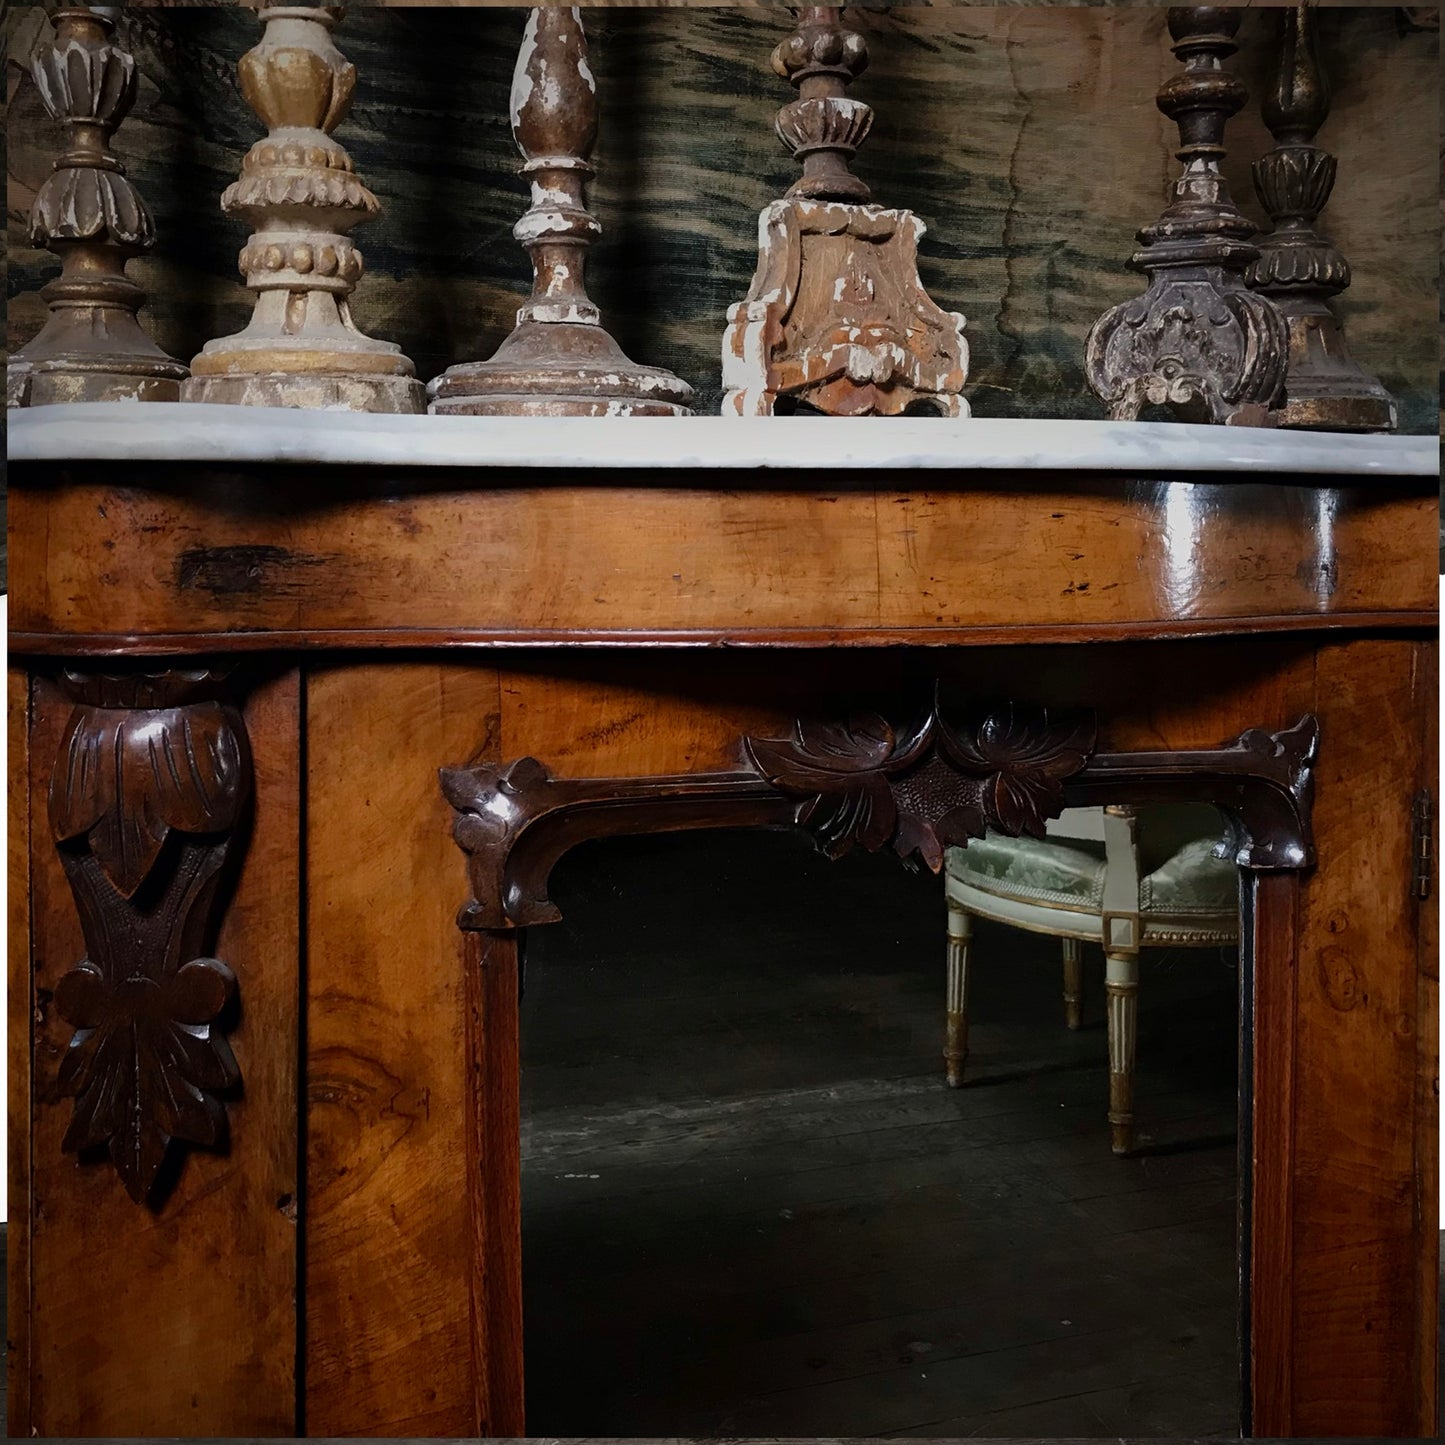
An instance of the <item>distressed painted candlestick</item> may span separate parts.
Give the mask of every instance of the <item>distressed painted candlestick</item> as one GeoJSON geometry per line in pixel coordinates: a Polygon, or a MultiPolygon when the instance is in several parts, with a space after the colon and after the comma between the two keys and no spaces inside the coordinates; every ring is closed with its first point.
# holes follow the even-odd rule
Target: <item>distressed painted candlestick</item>
{"type": "Polygon", "coordinates": [[[1222,64],[1236,49],[1239,12],[1223,7],[1171,7],[1167,16],[1174,52],[1186,68],[1159,89],[1157,107],[1179,125],[1183,171],[1174,183],[1171,201],[1156,223],[1138,232],[1142,246],[1129,263],[1150,277],[1144,295],[1108,310],[1092,327],[1086,342],[1085,367],[1088,382],[1116,420],[1136,420],[1147,405],[1166,406],[1183,421],[1272,426],[1271,409],[1281,396],[1288,346],[1286,323],[1271,301],[1246,287],[1246,271],[1260,253],[1250,240],[1255,227],[1233,202],[1220,169],[1227,120],[1244,105],[1247,90],[1222,64]]]}
{"type": "Polygon", "coordinates": [[[259,17],[264,27],[261,40],[238,64],[242,93],[269,129],[245,156],[241,177],[222,195],[221,210],[255,228],[240,256],[240,270],[257,299],[251,320],[243,332],[209,342],[194,360],[182,400],[273,406],[337,408],[369,412],[414,413],[424,410],[424,390],[397,345],[364,335],[351,318],[350,297],[363,271],[363,257],[346,233],[379,214],[380,203],[355,173],[350,156],[329,134],[348,113],[356,71],[332,42],[330,32],[345,8],[263,4],[259,17]]]}
{"type": "Polygon", "coordinates": [[[584,284],[587,249],[602,230],[586,205],[585,183],[595,172],[589,161],[598,131],[598,105],[580,15],[574,7],[533,8],[527,22],[512,82],[510,113],[513,136],[524,159],[522,173],[530,181],[532,202],[512,232],[530,255],[534,270],[532,294],[517,312],[516,327],[490,360],[453,366],[429,384],[430,412],[450,414],[586,416],[619,415],[690,415],[692,388],[666,370],[633,362],[605,329],[584,284]]]}
{"type": "Polygon", "coordinates": [[[146,299],[142,288],[123,274],[127,260],[152,248],[155,240],[153,216],[109,147],[110,138],[134,102],[137,84],[134,58],[113,41],[114,23],[105,12],[82,6],[69,6],[53,12],[54,36],[31,58],[31,73],[47,112],[67,130],[67,147],[38,191],[28,220],[31,243],[53,251],[62,262],[62,273],[40,291],[50,310],[41,332],[7,360],[7,407],[104,400],[175,401],[188,368],[162,351],[142,330],[136,315],[146,299]]]}
{"type": "Polygon", "coordinates": [[[775,127],[780,139],[801,163],[803,173],[784,198],[768,205],[759,217],[759,261],[748,296],[730,308],[722,346],[724,415],[763,415],[799,409],[833,415],[924,413],[966,417],[970,411],[962,393],[969,368],[964,316],[939,309],[924,290],[917,271],[917,246],[925,225],[911,212],[869,204],[870,188],[849,169],[849,160],[870,130],[874,111],[846,95],[846,87],[868,64],[864,37],[842,26],[836,7],[801,7],[795,31],[772,53],[773,70],[796,87],[800,98],[779,110],[775,127]]]}
{"type": "Polygon", "coordinates": [[[1289,327],[1289,352],[1284,401],[1279,410],[1278,425],[1297,428],[1371,432],[1395,429],[1396,405],[1385,388],[1354,361],[1329,301],[1350,285],[1350,269],[1344,256],[1315,227],[1315,220],[1327,202],[1336,178],[1336,158],[1312,142],[1329,113],[1329,91],[1316,51],[1313,17],[1306,5],[1281,13],[1278,69],[1261,111],[1277,145],[1252,166],[1256,190],[1274,225],[1258,242],[1259,255],[1247,274],[1251,285],[1274,301],[1289,327]]]}

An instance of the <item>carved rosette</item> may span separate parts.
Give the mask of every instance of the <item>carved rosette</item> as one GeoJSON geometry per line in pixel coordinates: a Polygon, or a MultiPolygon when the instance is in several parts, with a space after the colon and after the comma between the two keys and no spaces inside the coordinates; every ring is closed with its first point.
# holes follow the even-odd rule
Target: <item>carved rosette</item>
{"type": "Polygon", "coordinates": [[[1046,821],[1063,810],[1063,781],[1081,769],[1094,746],[1094,723],[1089,716],[1052,720],[1045,711],[1029,717],[1009,710],[989,716],[972,728],[955,727],[934,707],[917,728],[900,738],[883,718],[875,716],[840,725],[797,725],[791,738],[780,740],[745,739],[745,751],[753,766],[770,785],[801,801],[794,820],[814,833],[825,853],[836,859],[857,845],[873,852],[890,846],[904,859],[915,856],[935,873],[942,867],[945,849],[992,832],[1043,837],[1046,821]]]}
{"type": "Polygon", "coordinates": [[[62,274],[41,289],[50,311],[43,329],[10,359],[7,368],[7,406],[102,400],[175,401],[187,367],[162,352],[141,329],[136,316],[145,299],[142,289],[123,274],[127,259],[151,249],[155,241],[153,217],[110,148],[110,139],[135,101],[137,82],[134,59],[113,40],[114,21],[84,6],[69,6],[53,12],[54,35],[31,59],[31,74],[48,114],[66,128],[67,147],[36,194],[27,226],[32,244],[52,250],[62,261],[62,274]]]}
{"type": "Polygon", "coordinates": [[[532,294],[518,310],[516,327],[490,360],[453,366],[429,384],[430,411],[447,414],[583,416],[689,416],[693,389],[667,370],[633,362],[604,327],[584,283],[588,249],[602,229],[586,205],[586,183],[595,173],[590,161],[598,130],[596,83],[589,65],[580,12],[574,7],[535,7],[528,17],[513,77],[510,105],[512,130],[531,189],[531,205],[515,226],[513,236],[526,248],[534,269],[532,294]]]}
{"type": "Polygon", "coordinates": [[[244,726],[236,709],[222,698],[220,675],[199,670],[113,677],[66,674],[66,685],[77,702],[61,742],[49,792],[50,825],[81,920],[88,954],[55,988],[55,1007],[76,1030],[58,1071],[58,1088],[76,1100],[62,1147],[74,1151],[106,1148],[129,1195],[139,1203],[160,1194],[162,1170],[173,1141],[220,1148],[227,1140],[227,1119],[220,1095],[240,1082],[238,1068],[219,1026],[236,986],[228,965],[204,953],[227,854],[251,791],[251,764],[244,726]]]}
{"type": "Polygon", "coordinates": [[[1289,330],[1288,366],[1278,424],[1285,427],[1354,431],[1390,431],[1396,426],[1396,405],[1385,388],[1354,361],[1329,301],[1350,285],[1350,269],[1344,257],[1314,224],[1327,203],[1335,181],[1337,162],[1330,153],[1313,144],[1313,137],[1328,116],[1330,97],[1315,45],[1314,22],[1307,5],[1281,12],[1278,62],[1274,81],[1261,109],[1277,145],[1253,164],[1254,187],[1274,226],[1258,240],[1259,255],[1249,268],[1248,283],[1271,299],[1285,318],[1289,330]]]}
{"type": "Polygon", "coordinates": [[[1172,200],[1157,222],[1138,233],[1143,247],[1129,263],[1150,277],[1145,295],[1108,310],[1092,327],[1086,342],[1085,369],[1089,384],[1117,420],[1137,420],[1146,406],[1166,406],[1184,421],[1272,426],[1270,410],[1280,398],[1289,338],[1283,317],[1266,298],[1246,288],[1245,272],[1258,253],[1248,239],[1255,229],[1230,198],[1220,167],[1226,122],[1246,101],[1245,86],[1222,65],[1234,51],[1239,15],[1224,7],[1171,7],[1168,20],[1174,52],[1186,65],[1183,73],[1165,82],[1158,95],[1158,108],[1180,126],[1182,173],[1174,183],[1172,200]]]}
{"type": "Polygon", "coordinates": [[[969,355],[962,314],[942,311],[927,295],[917,272],[917,246],[926,229],[912,212],[869,205],[869,187],[849,170],[849,160],[872,128],[873,110],[843,93],[868,62],[863,36],[842,27],[836,7],[801,7],[796,30],[773,51],[772,69],[799,89],[799,99],[779,110],[775,126],[780,139],[802,164],[802,178],[759,216],[759,263],[747,298],[729,308],[722,350],[725,415],[767,415],[800,407],[829,415],[970,414],[961,392],[967,379],[969,355]]]}
{"type": "Polygon", "coordinates": [[[269,130],[245,155],[240,178],[223,192],[221,210],[254,228],[239,258],[239,270],[258,299],[245,331],[209,342],[195,359],[182,400],[301,407],[323,406],[370,412],[413,413],[423,410],[425,395],[409,361],[396,345],[360,332],[351,315],[350,297],[363,271],[363,255],[346,233],[381,213],[379,201],[357,176],[348,153],[329,134],[347,115],[357,75],[330,37],[345,8],[264,3],[261,7],[262,38],[237,64],[242,93],[269,130]]]}
{"type": "Polygon", "coordinates": [[[1099,753],[1092,716],[1007,706],[962,723],[935,702],[920,721],[901,732],[876,714],[841,722],[798,721],[787,738],[740,738],[741,768],[730,772],[613,779],[560,779],[536,758],[441,771],[442,791],[455,811],[454,836],[468,857],[472,896],[458,918],[464,929],[502,929],[554,921],[561,915],[547,894],[551,869],[564,853],[586,838],[698,828],[798,826],[809,831],[828,855],[836,858],[854,847],[894,853],[938,871],[946,849],[993,832],[1041,837],[1049,820],[1071,805],[1209,801],[1222,809],[1234,829],[1228,853],[1241,867],[1261,870],[1302,868],[1314,861],[1309,822],[1319,727],[1311,717],[1276,733],[1253,728],[1223,747],[1190,751],[1099,753]]]}

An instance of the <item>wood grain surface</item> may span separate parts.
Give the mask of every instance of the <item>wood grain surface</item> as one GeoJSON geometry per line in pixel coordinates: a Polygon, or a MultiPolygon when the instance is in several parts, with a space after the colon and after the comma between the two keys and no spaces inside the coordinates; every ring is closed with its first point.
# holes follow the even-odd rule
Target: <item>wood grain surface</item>
{"type": "MultiPolygon", "coordinates": [[[[1155,218],[1174,163],[1172,129],[1153,105],[1159,82],[1172,71],[1162,7],[903,5],[851,11],[870,44],[871,64],[853,90],[878,116],[854,166],[884,205],[912,207],[929,227],[921,251],[921,280],[939,305],[965,313],[973,356],[968,398],[978,415],[1100,417],[1081,375],[1084,331],[1105,308],[1143,289],[1125,265],[1137,229],[1155,218]]],[[[793,94],[768,68],[768,53],[791,23],[778,6],[591,6],[586,21],[603,114],[592,203],[605,229],[588,275],[607,324],[632,357],[668,368],[695,386],[701,413],[720,405],[720,347],[727,305],[745,296],[755,263],[757,213],[788,186],[797,169],[771,132],[774,114],[793,94]]],[[[354,303],[362,329],[400,344],[423,377],[491,353],[509,330],[531,272],[510,231],[526,202],[505,112],[522,19],[513,6],[353,7],[337,35],[359,72],[354,106],[337,133],[387,210],[359,239],[368,264],[354,303]]],[[[1321,222],[1352,264],[1355,282],[1339,303],[1355,355],[1399,397],[1404,430],[1436,431],[1438,376],[1438,32],[1406,26],[1395,6],[1328,8],[1318,27],[1335,103],[1318,141],[1339,156],[1339,183],[1321,222]]],[[[127,8],[119,32],[140,66],[140,95],[114,146],[156,213],[160,243],[130,270],[149,290],[148,324],[163,347],[183,359],[244,323],[251,305],[234,269],[244,229],[220,216],[218,201],[260,128],[236,89],[235,61],[256,40],[255,18],[240,8],[127,8]]],[[[9,349],[37,331],[54,259],[30,246],[23,219],[60,142],[29,79],[12,62],[8,113],[9,349]]],[[[1262,225],[1248,164],[1273,144],[1257,112],[1271,62],[1268,16],[1246,12],[1235,65],[1256,99],[1230,124],[1228,173],[1237,201],[1262,225]]],[[[40,11],[21,6],[7,16],[13,57],[33,45],[40,11]]]]}
{"type": "Polygon", "coordinates": [[[298,792],[298,676],[293,670],[260,681],[243,708],[255,756],[255,792],[249,845],[215,944],[237,975],[242,1008],[230,1037],[244,1080],[244,1091],[228,1103],[232,1141],[226,1155],[193,1150],[163,1211],[134,1205],[105,1164],[81,1163],[60,1148],[72,1101],[56,1095],[56,1067],[72,1033],[50,1004],[55,981],[85,954],[78,919],[48,832],[46,799],[51,760],[71,708],[51,682],[36,680],[30,746],[37,763],[30,791],[31,835],[46,842],[31,852],[36,1019],[33,1092],[31,1390],[34,1428],[42,1433],[140,1435],[164,1433],[290,1435],[295,1428],[297,1132],[298,792]]]}
{"type": "Polygon", "coordinates": [[[1258,1410],[1258,1432],[1432,1434],[1436,1368],[1422,1360],[1417,1334],[1423,1305],[1434,1293],[1422,1286],[1422,1259],[1436,1251],[1438,1186],[1426,1137],[1438,1127],[1433,1101],[1421,1099],[1419,1083],[1433,1028],[1418,1013],[1426,989],[1420,920],[1435,905],[1412,898],[1412,804],[1422,778],[1434,772],[1424,753],[1426,713],[1436,707],[1428,649],[1415,642],[1363,641],[1321,649],[1315,667],[1316,705],[1323,729],[1314,814],[1319,865],[1302,886],[1296,999],[1291,1297],[1293,1347],[1290,1414],[1284,1418],[1258,1410]]]}
{"type": "Polygon", "coordinates": [[[7,1202],[6,1263],[8,1308],[6,1316],[7,1386],[5,1399],[8,1434],[30,1435],[30,1314],[32,1303],[30,1264],[31,1083],[33,998],[30,905],[30,677],[21,669],[7,669],[7,742],[8,750],[7,855],[8,860],[7,963],[7,1202]]]}
{"type": "Polygon", "coordinates": [[[484,1386],[474,1372],[471,1103],[465,942],[453,919],[466,889],[462,856],[450,838],[450,816],[435,779],[440,762],[471,755],[496,733],[497,681],[494,672],[415,661],[311,673],[307,686],[307,1142],[305,1424],[309,1435],[476,1435],[484,1386]]]}
{"type": "Polygon", "coordinates": [[[626,481],[577,484],[570,476],[477,472],[473,489],[387,471],[360,483],[352,472],[197,471],[183,466],[89,467],[64,469],[65,486],[20,485],[10,499],[10,536],[16,567],[11,606],[12,646],[38,648],[172,650],[269,646],[401,646],[621,639],[715,642],[971,641],[988,629],[1028,628],[1032,637],[1100,638],[1271,626],[1359,626],[1396,611],[1424,623],[1439,605],[1433,543],[1436,501],[1427,484],[1359,490],[1047,476],[906,489],[897,477],[740,479],[726,490],[680,475],[642,492],[626,481]]]}

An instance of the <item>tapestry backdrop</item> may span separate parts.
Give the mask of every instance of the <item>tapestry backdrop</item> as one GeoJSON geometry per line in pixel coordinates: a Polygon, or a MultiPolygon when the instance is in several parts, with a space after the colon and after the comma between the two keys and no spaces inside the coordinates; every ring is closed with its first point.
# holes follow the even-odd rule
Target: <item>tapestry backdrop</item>
{"type": "MultiPolygon", "coordinates": [[[[1126,265],[1136,230],[1156,217],[1173,167],[1174,130],[1153,105],[1159,82],[1175,70],[1161,8],[906,6],[848,12],[869,40],[871,63],[851,93],[876,108],[875,128],[854,165],[881,204],[913,208],[927,225],[920,274],[936,302],[966,314],[973,359],[968,396],[978,416],[1101,417],[1080,369],[1084,333],[1101,311],[1143,287],[1126,265]]],[[[590,265],[592,290],[614,335],[635,358],[668,367],[696,387],[700,412],[718,411],[721,337],[728,305],[745,295],[756,258],[756,213],[798,173],[771,130],[776,109],[794,96],[767,63],[791,21],[778,6],[628,7],[584,10],[603,113],[592,205],[604,228],[590,265]]],[[[359,71],[352,113],[336,132],[386,210],[355,235],[368,265],[353,306],[363,330],[400,343],[425,379],[457,361],[488,356],[507,332],[531,272],[510,231],[526,202],[506,112],[523,11],[509,7],[352,7],[335,37],[359,71]]],[[[1334,107],[1317,140],[1340,158],[1337,189],[1322,222],[1352,263],[1355,282],[1339,303],[1354,353],[1398,396],[1403,430],[1434,433],[1438,424],[1438,33],[1397,7],[1323,9],[1317,21],[1334,107]]],[[[261,127],[237,90],[235,62],[259,34],[249,9],[141,7],[122,12],[120,36],[139,62],[140,96],[114,145],[157,215],[159,246],[130,270],[150,292],[145,320],[165,349],[187,361],[207,339],[242,327],[250,305],[234,267],[245,229],[221,216],[217,201],[261,127]]],[[[38,8],[8,13],[8,346],[13,350],[37,331],[44,309],[37,290],[59,267],[25,236],[30,200],[62,143],[21,64],[45,22],[38,8]]],[[[1251,105],[1231,125],[1228,170],[1237,200],[1262,223],[1248,164],[1272,144],[1256,107],[1270,67],[1275,15],[1256,7],[1244,16],[1236,68],[1251,88],[1251,105]]]]}

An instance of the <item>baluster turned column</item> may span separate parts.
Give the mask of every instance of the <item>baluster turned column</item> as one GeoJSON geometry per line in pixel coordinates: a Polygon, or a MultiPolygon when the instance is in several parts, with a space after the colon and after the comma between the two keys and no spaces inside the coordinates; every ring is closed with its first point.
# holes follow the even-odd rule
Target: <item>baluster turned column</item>
{"type": "Polygon", "coordinates": [[[1354,361],[1328,300],[1350,285],[1350,269],[1343,255],[1315,229],[1315,221],[1328,200],[1336,177],[1336,158],[1312,142],[1329,113],[1328,87],[1318,59],[1311,9],[1303,4],[1281,13],[1278,62],[1275,79],[1263,101],[1262,113],[1277,145],[1253,165],[1254,186],[1274,226],[1258,243],[1260,254],[1247,273],[1250,284],[1273,300],[1289,328],[1288,366],[1278,424],[1285,427],[1354,431],[1392,431],[1396,423],[1395,403],[1385,388],[1354,361]]]}
{"type": "Polygon", "coordinates": [[[524,159],[522,173],[531,183],[532,202],[512,232],[530,256],[535,272],[531,296],[518,310],[515,328],[490,360],[453,366],[430,383],[431,412],[450,414],[586,416],[617,415],[688,415],[693,389],[668,371],[631,361],[604,327],[584,283],[587,251],[602,229],[586,205],[586,182],[596,173],[589,161],[598,130],[598,103],[579,11],[574,7],[534,7],[527,21],[513,78],[510,113],[513,136],[524,159]]]}
{"type": "Polygon", "coordinates": [[[1147,405],[1167,406],[1182,420],[1232,424],[1273,425],[1270,410],[1280,398],[1289,340],[1285,322],[1270,300],[1246,287],[1246,270],[1260,253],[1250,240],[1255,228],[1232,200],[1220,169],[1227,119],[1241,109],[1248,95],[1242,82],[1224,68],[1224,61],[1235,52],[1240,13],[1223,7],[1171,7],[1167,24],[1184,71],[1165,82],[1158,94],[1157,107],[1179,125],[1183,170],[1173,185],[1173,197],[1157,221],[1138,233],[1142,246],[1129,263],[1149,276],[1145,295],[1110,309],[1093,325],[1086,342],[1085,367],[1088,382],[1118,420],[1136,420],[1147,405]]]}
{"type": "Polygon", "coordinates": [[[330,34],[345,8],[263,3],[259,17],[264,28],[261,41],[238,62],[242,93],[269,129],[245,156],[241,177],[222,195],[221,210],[254,226],[240,259],[240,270],[257,297],[251,321],[241,333],[210,341],[192,363],[192,379],[184,389],[182,400],[294,407],[332,407],[371,412],[421,412],[424,390],[397,345],[362,334],[352,319],[349,299],[363,271],[363,256],[346,233],[380,214],[380,202],[356,175],[350,156],[329,134],[349,112],[356,70],[334,45],[330,34]]]}
{"type": "Polygon", "coordinates": [[[67,130],[67,146],[37,193],[29,218],[29,238],[61,258],[62,274],[41,289],[50,311],[42,330],[7,361],[7,407],[104,400],[175,401],[188,369],[166,354],[143,332],[136,315],[146,299],[142,288],[124,274],[127,259],[150,250],[155,240],[153,216],[110,148],[111,137],[135,101],[137,82],[134,58],[113,40],[114,22],[104,11],[74,4],[53,12],[54,37],[39,48],[29,66],[46,111],[67,130]]]}
{"type": "Polygon", "coordinates": [[[722,348],[724,415],[765,415],[793,406],[833,415],[899,414],[910,410],[965,417],[970,411],[961,393],[969,370],[963,315],[943,311],[927,296],[917,272],[917,245],[926,228],[912,212],[869,204],[870,189],[848,166],[872,126],[873,110],[846,95],[846,88],[867,66],[864,37],[842,25],[835,6],[800,7],[795,31],[773,51],[772,69],[798,89],[799,98],[778,111],[776,133],[802,165],[802,177],[759,215],[759,266],[746,299],[730,307],[722,348]]]}

